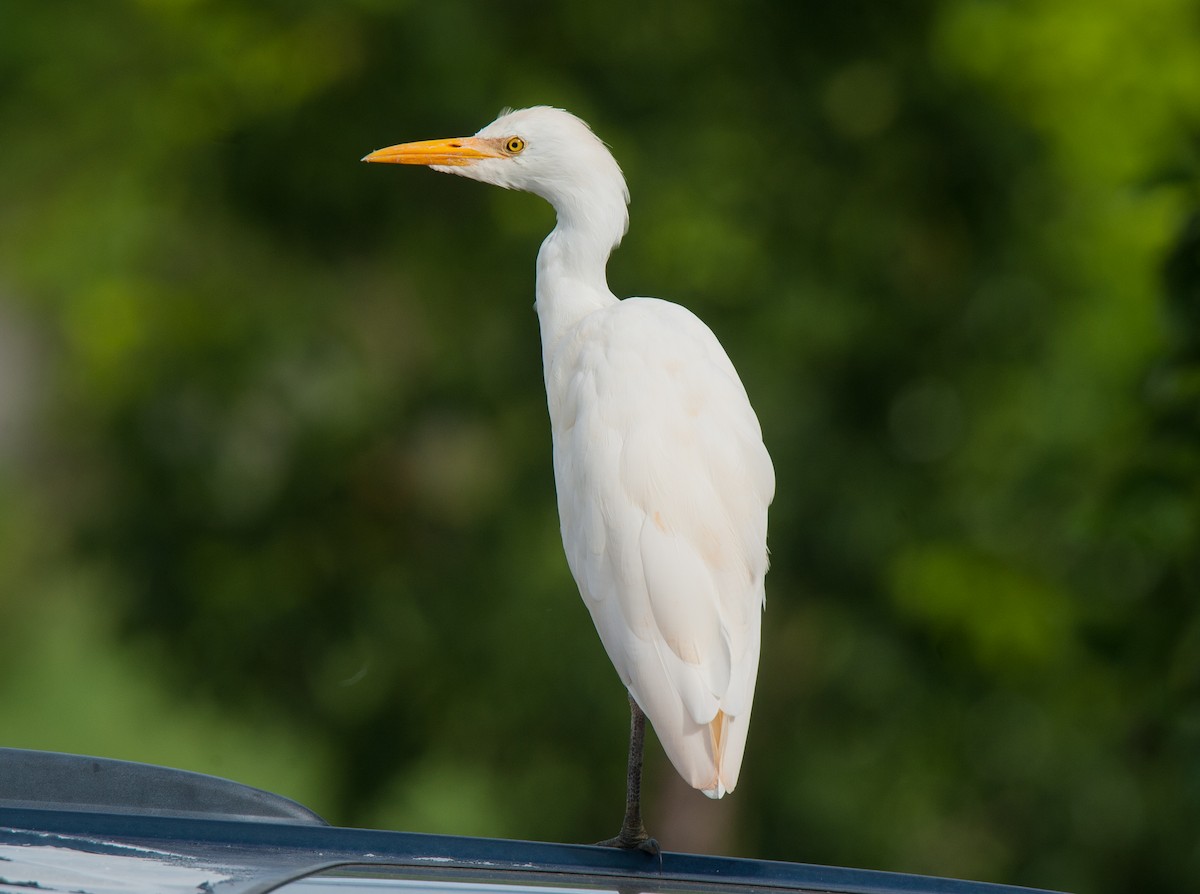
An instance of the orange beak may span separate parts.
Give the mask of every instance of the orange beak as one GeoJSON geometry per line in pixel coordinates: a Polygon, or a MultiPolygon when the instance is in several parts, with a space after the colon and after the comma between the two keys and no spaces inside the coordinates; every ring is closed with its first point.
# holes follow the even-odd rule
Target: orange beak
{"type": "Polygon", "coordinates": [[[499,141],[469,137],[403,143],[374,151],[363,158],[364,162],[427,165],[464,166],[472,164],[482,159],[507,157],[499,148],[499,141]]]}

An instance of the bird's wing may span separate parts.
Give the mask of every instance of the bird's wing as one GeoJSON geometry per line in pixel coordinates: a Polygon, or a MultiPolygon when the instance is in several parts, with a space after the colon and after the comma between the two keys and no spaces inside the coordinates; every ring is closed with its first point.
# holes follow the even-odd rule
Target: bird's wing
{"type": "Polygon", "coordinates": [[[548,357],[547,376],[562,534],[569,564],[616,670],[649,717],[677,768],[694,786],[719,793],[735,784],[756,677],[766,566],[766,511],[774,493],[774,475],[757,420],[735,370],[711,331],[685,308],[653,299],[629,299],[586,317],[548,357]]]}

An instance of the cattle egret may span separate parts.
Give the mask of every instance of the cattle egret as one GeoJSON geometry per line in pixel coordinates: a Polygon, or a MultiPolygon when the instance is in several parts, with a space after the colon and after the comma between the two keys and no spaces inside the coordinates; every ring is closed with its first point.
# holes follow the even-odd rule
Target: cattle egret
{"type": "Polygon", "coordinates": [[[536,290],[561,533],[569,566],[608,655],[628,691],[632,713],[625,819],[619,835],[603,844],[658,852],[642,824],[640,798],[643,729],[647,715],[673,765],[689,784],[715,799],[735,789],[742,761],[759,661],[761,613],[765,603],[767,511],[775,488],[774,471],[754,412],[732,363],[710,329],[688,310],[660,299],[636,297],[619,300],[606,285],[606,262],[628,228],[628,187],[613,156],[582,120],[560,109],[538,107],[506,112],[473,136],[401,144],[370,153],[363,161],[418,165],[538,195],[554,206],[558,221],[538,252],[536,290]]]}

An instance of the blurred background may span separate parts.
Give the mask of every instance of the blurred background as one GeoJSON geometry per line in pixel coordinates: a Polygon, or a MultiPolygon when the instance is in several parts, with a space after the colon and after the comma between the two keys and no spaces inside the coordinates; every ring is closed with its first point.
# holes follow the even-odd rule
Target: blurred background
{"type": "Polygon", "coordinates": [[[471,134],[507,106],[558,104],[588,119],[623,164],[633,196],[631,231],[609,267],[614,292],[665,296],[693,308],[721,337],[755,402],[778,473],[759,692],[740,789],[718,804],[683,788],[653,741],[647,771],[647,824],[668,848],[940,874],[1097,892],[1186,890],[1200,875],[1200,10],[1189,0],[898,0],[892,3],[674,2],[132,2],[66,5],[7,0],[0,45],[0,743],[162,763],[234,778],[297,798],[339,824],[585,842],[615,834],[622,807],[628,708],[560,553],[533,295],[534,255],[554,216],[541,200],[419,170],[360,165],[366,151],[403,140],[471,134]]]}

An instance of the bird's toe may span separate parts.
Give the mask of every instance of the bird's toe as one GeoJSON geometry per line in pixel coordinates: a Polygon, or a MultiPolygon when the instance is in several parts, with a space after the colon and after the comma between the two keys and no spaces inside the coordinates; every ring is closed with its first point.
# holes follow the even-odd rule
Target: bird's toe
{"type": "Polygon", "coordinates": [[[597,846],[616,848],[626,850],[639,850],[648,855],[655,857],[661,856],[661,848],[657,840],[643,833],[639,835],[628,835],[624,833],[616,837],[597,842],[597,846]]]}

